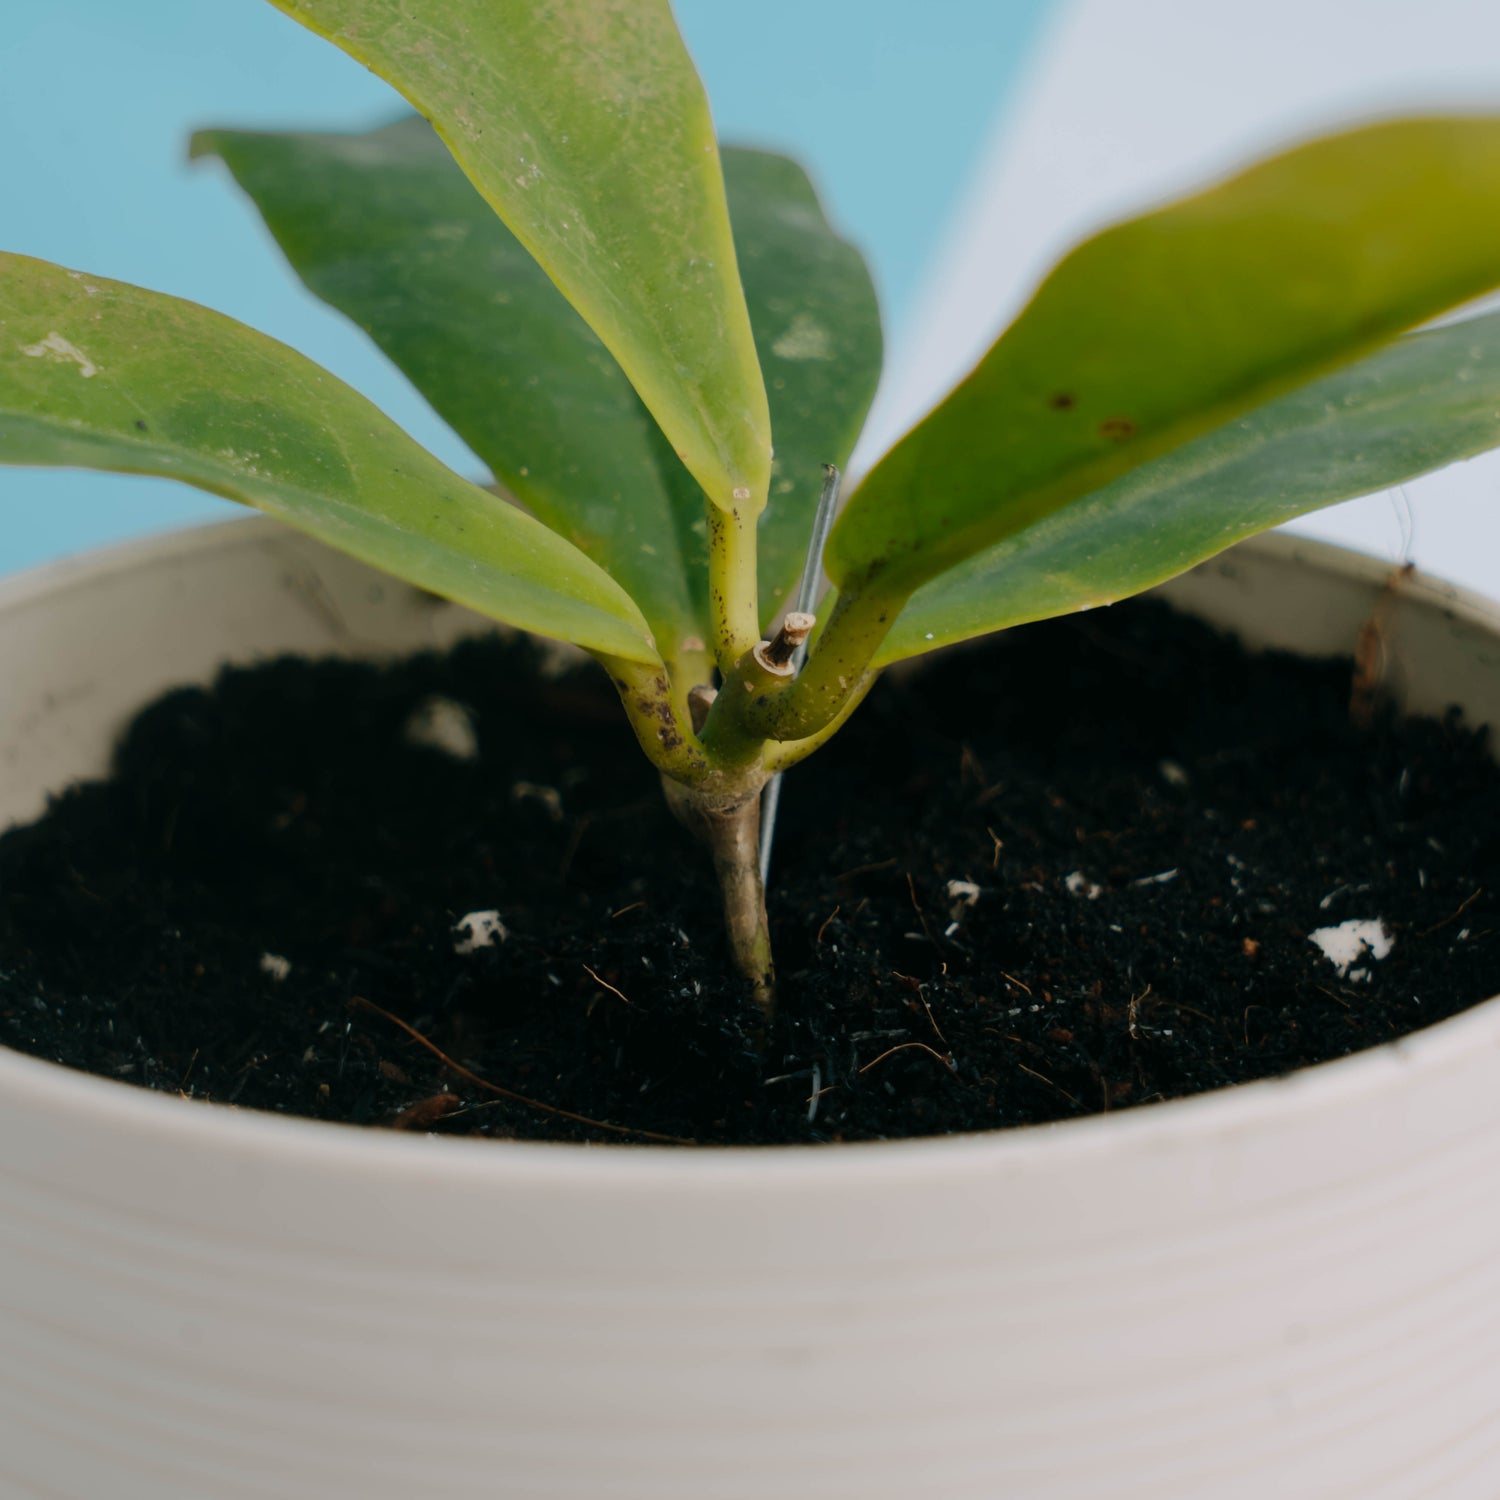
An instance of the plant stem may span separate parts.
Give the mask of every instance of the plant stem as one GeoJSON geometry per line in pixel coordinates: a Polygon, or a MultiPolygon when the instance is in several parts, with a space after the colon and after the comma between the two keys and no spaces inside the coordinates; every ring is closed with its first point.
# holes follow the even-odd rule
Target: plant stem
{"type": "Polygon", "coordinates": [[[676,692],[665,668],[600,654],[597,658],[611,677],[642,750],[663,776],[685,785],[697,785],[714,779],[714,771],[688,718],[684,696],[676,692]]]}
{"type": "Polygon", "coordinates": [[[727,680],[736,663],[760,641],[757,570],[757,528],[755,514],[739,510],[727,511],[708,503],[709,590],[713,648],[721,675],[727,680]]]}
{"type": "Polygon", "coordinates": [[[752,997],[769,1022],[775,1008],[775,985],[769,929],[759,862],[759,787],[749,795],[725,796],[699,791],[669,780],[663,782],[668,802],[677,818],[710,848],[722,897],[726,937],[734,967],[749,983],[752,997]]]}
{"type": "Polygon", "coordinates": [[[688,648],[664,655],[671,695],[680,715],[688,716],[687,696],[695,686],[712,682],[714,665],[709,656],[707,648],[695,639],[688,648]]]}
{"type": "MultiPolygon", "coordinates": [[[[804,741],[817,739],[842,719],[869,687],[873,657],[905,600],[872,586],[863,592],[839,595],[825,627],[817,635],[801,673],[791,681],[773,681],[748,654],[739,661],[720,694],[724,719],[733,721],[733,734],[740,740],[804,741]]],[[[722,733],[731,733],[728,723],[722,733]]]]}
{"type": "Polygon", "coordinates": [[[801,762],[833,737],[843,726],[862,702],[876,681],[879,673],[873,670],[867,672],[853,690],[846,696],[834,717],[814,733],[801,739],[768,742],[762,758],[766,770],[773,775],[781,773],[801,762]]]}
{"type": "MultiPolygon", "coordinates": [[[[752,997],[769,1020],[775,1001],[774,971],[759,854],[761,792],[768,777],[805,757],[831,736],[855,708],[875,679],[869,664],[900,604],[873,592],[841,597],[800,676],[790,679],[756,659],[757,633],[733,664],[718,695],[700,693],[695,706],[674,686],[667,668],[603,656],[643,750],[662,775],[668,802],[678,819],[710,848],[722,898],[726,937],[734,967],[748,982],[752,997]],[[696,710],[702,730],[692,722],[696,710]]],[[[715,590],[715,605],[737,598],[739,616],[754,620],[753,540],[748,551],[727,541],[715,551],[722,567],[744,584],[743,569],[750,568],[750,593],[715,590]]],[[[731,519],[719,537],[743,537],[731,519]]]]}
{"type": "Polygon", "coordinates": [[[749,981],[752,997],[768,1018],[774,1004],[774,980],[764,889],[759,870],[759,797],[766,775],[759,759],[760,744],[745,748],[740,757],[711,757],[678,704],[678,698],[664,669],[615,658],[600,658],[611,675],[642,748],[661,773],[668,804],[681,822],[709,847],[722,896],[726,935],[734,967],[749,981]]]}

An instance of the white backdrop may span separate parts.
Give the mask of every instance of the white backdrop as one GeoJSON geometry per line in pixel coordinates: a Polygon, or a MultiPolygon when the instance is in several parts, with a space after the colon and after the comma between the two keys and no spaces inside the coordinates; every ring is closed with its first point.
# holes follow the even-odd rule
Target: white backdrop
{"type": "MultiPolygon", "coordinates": [[[[1187,189],[1283,142],[1335,125],[1421,108],[1500,110],[1500,5],[1491,0],[1102,0],[1063,0],[1045,35],[1026,85],[1004,113],[928,282],[904,349],[898,350],[859,458],[866,464],[973,363],[1052,261],[1077,239],[1105,222],[1187,189]]],[[[1404,487],[1410,510],[1388,493],[1350,502],[1296,523],[1296,528],[1396,559],[1406,550],[1426,570],[1493,594],[1500,593],[1500,456],[1490,455],[1404,487]]],[[[1500,275],[1500,225],[1496,225],[1496,259],[1500,275]]]]}

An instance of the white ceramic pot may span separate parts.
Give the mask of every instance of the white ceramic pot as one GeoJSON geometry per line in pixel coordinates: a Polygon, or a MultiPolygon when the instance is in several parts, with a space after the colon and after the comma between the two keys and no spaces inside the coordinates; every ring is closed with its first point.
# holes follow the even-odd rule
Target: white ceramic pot
{"type": "MultiPolygon", "coordinates": [[[[1496,1500],[1500,1487],[1500,1003],[1492,1001],[1400,1043],[1273,1082],[1052,1127],[887,1145],[737,1151],[555,1146],[416,1137],[291,1120],[147,1093],[0,1050],[0,1497],[10,1500],[392,1500],[454,1495],[553,1500],[1416,1500],[1496,1500]]],[[[170,683],[206,679],[221,662],[285,650],[376,651],[438,643],[473,627],[467,616],[253,520],[172,537],[35,573],[0,587],[0,818],[35,815],[48,789],[100,768],[128,711],[170,683]]],[[[1377,563],[1306,542],[1272,537],[1226,555],[1168,591],[1260,643],[1347,652],[1387,570],[1377,563]]],[[[1475,719],[1500,719],[1500,612],[1420,580],[1404,587],[1386,634],[1413,707],[1463,702],[1475,719]]]]}

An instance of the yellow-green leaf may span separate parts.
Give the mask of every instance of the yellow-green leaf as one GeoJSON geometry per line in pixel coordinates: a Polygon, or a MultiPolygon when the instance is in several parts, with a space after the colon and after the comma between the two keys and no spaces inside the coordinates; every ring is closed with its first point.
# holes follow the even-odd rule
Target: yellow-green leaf
{"type": "Polygon", "coordinates": [[[1402,337],[1371,357],[1294,391],[1118,479],[936,578],[913,594],[876,656],[881,665],[1000,628],[1111,602],[1153,586],[1246,537],[1337,501],[1392,486],[1500,445],[1500,313],[1402,337]]]}
{"type": "MultiPolygon", "coordinates": [[[[1376,125],[1303,145],[1200,193],[1100,233],[1065,258],[969,377],[874,469],[849,505],[830,541],[829,574],[846,592],[872,588],[893,599],[1062,511],[1130,471],[1243,413],[1372,350],[1409,328],[1500,283],[1500,118],[1432,118],[1376,125]]],[[[1155,525],[1147,510],[1133,524],[1155,525]]]]}
{"type": "Polygon", "coordinates": [[[658,659],[642,615],[618,584],[581,552],[514,507],[452,473],[361,396],[296,352],[219,314],[182,300],[16,255],[0,254],[0,463],[87,468],[165,476],[255,507],[400,577],[514,625],[649,665],[658,659]]]}
{"type": "MultiPolygon", "coordinates": [[[[638,602],[669,661],[685,640],[708,638],[706,524],[702,496],[611,355],[469,183],[427,123],[414,116],[363,135],[206,130],[194,138],[194,156],[218,154],[259,209],[277,242],[310,289],[360,324],[525,507],[604,567],[638,602]]],[[[830,226],[801,167],[772,153],[726,147],[722,161],[753,329],[767,379],[776,449],[770,504],[759,520],[762,596],[770,615],[800,570],[823,462],[845,463],[878,378],[881,340],[875,296],[861,256],[830,226]]]]}
{"type": "Polygon", "coordinates": [[[736,265],[719,159],[706,99],[665,0],[272,0],[280,9],[341,47],[396,87],[434,126],[473,183],[609,348],[710,500],[724,509],[756,515],[765,503],[772,455],[767,405],[736,265]]]}

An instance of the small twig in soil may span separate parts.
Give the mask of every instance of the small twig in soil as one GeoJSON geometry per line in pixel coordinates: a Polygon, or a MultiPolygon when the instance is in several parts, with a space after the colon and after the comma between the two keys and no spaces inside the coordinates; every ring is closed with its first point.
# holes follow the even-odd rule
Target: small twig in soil
{"type": "Polygon", "coordinates": [[[926,998],[924,985],[914,977],[892,970],[893,976],[913,988],[916,992],[934,1032],[942,1043],[947,1046],[947,1041],[936,1021],[929,1003],[926,998]]]}
{"type": "Polygon", "coordinates": [[[1005,971],[999,971],[1002,977],[1010,983],[1024,992],[1028,997],[1032,996],[1032,990],[1026,984],[1005,971]]]}
{"type": "Polygon", "coordinates": [[[941,1063],[951,1074],[954,1070],[951,1057],[945,1056],[926,1044],[918,1041],[909,1041],[888,1049],[869,1063],[858,1069],[858,1074],[862,1076],[887,1058],[898,1052],[912,1048],[920,1049],[941,1063]]]}
{"type": "Polygon", "coordinates": [[[817,1102],[826,1095],[836,1091],[842,1086],[838,1084],[831,1084],[822,1088],[815,1094],[811,1095],[807,1101],[809,1106],[808,1123],[813,1123],[816,1113],[817,1102]]]}
{"type": "Polygon", "coordinates": [[[924,911],[918,899],[912,874],[908,871],[906,877],[912,904],[917,915],[923,932],[927,939],[935,948],[939,946],[933,935],[924,911]]]}
{"type": "Polygon", "coordinates": [[[1072,1103],[1077,1109],[1084,1109],[1081,1101],[1053,1080],[1024,1064],[1016,1062],[1015,1066],[1021,1071],[1046,1084],[1072,1103]]]}
{"type": "Polygon", "coordinates": [[[433,1055],[453,1073],[485,1091],[535,1110],[603,1131],[672,1145],[696,1145],[693,1140],[633,1127],[626,1127],[588,1117],[542,1102],[492,1083],[469,1070],[449,1057],[441,1049],[406,1022],[362,996],[353,996],[348,1003],[368,1010],[395,1026],[433,1055]]]}
{"type": "Polygon", "coordinates": [[[610,914],[610,920],[613,921],[626,914],[635,910],[644,908],[647,903],[642,899],[618,909],[610,914]]]}
{"type": "Polygon", "coordinates": [[[587,963],[581,965],[584,970],[602,987],[615,995],[628,1005],[630,1002],[627,996],[615,986],[602,979],[587,963]]]}
{"type": "Polygon", "coordinates": [[[841,909],[841,905],[836,905],[834,909],[824,921],[818,930],[815,939],[815,944],[821,944],[824,935],[833,921],[838,915],[841,909]]]}
{"type": "Polygon", "coordinates": [[[997,870],[1001,851],[1003,847],[1003,841],[994,833],[993,829],[987,826],[985,831],[993,842],[992,870],[997,870]]]}
{"type": "Polygon", "coordinates": [[[1482,888],[1478,888],[1468,897],[1449,915],[1417,935],[1421,937],[1425,937],[1454,921],[1459,916],[1477,899],[1484,893],[1482,888]]]}
{"type": "Polygon", "coordinates": [[[822,1074],[821,1067],[815,1063],[812,1068],[812,1093],[808,1101],[807,1120],[809,1124],[814,1122],[823,1090],[821,1086],[822,1074]]]}

